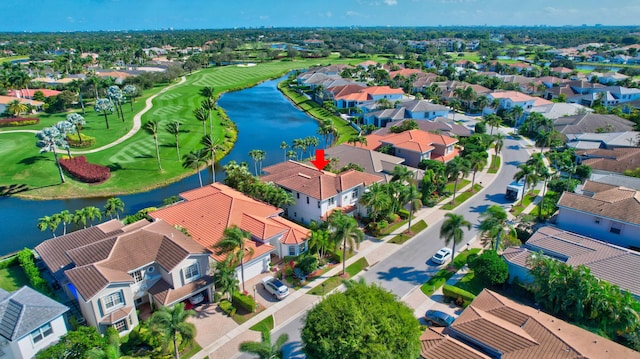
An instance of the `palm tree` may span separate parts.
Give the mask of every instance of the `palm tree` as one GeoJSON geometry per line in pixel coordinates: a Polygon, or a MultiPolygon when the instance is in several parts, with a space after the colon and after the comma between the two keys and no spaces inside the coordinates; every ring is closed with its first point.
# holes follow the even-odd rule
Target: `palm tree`
{"type": "Polygon", "coordinates": [[[487,164],[487,152],[473,152],[469,155],[470,169],[473,173],[472,178],[472,183],[471,190],[472,192],[474,187],[475,181],[476,173],[484,168],[487,164]]]}
{"type": "Polygon", "coordinates": [[[105,205],[104,208],[104,212],[105,216],[108,215],[112,220],[114,213],[119,221],[119,212],[124,212],[124,203],[120,198],[116,197],[112,197],[107,200],[105,205]]]}
{"type": "Polygon", "coordinates": [[[84,216],[87,220],[92,222],[96,219],[101,220],[102,218],[102,213],[99,208],[98,208],[94,206],[87,206],[82,209],[84,216]]]}
{"type": "Polygon", "coordinates": [[[123,91],[124,95],[126,96],[130,103],[131,109],[132,112],[133,110],[133,102],[135,98],[135,97],[138,93],[138,91],[135,85],[134,85],[129,84],[124,86],[123,91]]]}
{"type": "Polygon", "coordinates": [[[414,172],[410,170],[407,166],[404,166],[396,165],[391,173],[392,177],[390,181],[395,182],[397,181],[404,184],[405,183],[412,183],[413,178],[414,176],[414,172]]]}
{"type": "Polygon", "coordinates": [[[391,206],[392,202],[391,198],[384,187],[378,183],[374,183],[366,189],[364,194],[360,197],[360,203],[368,207],[371,211],[370,216],[372,221],[376,222],[379,218],[382,213],[388,211],[391,206]]]}
{"type": "Polygon", "coordinates": [[[74,125],[72,123],[65,120],[66,121],[61,121],[57,122],[54,126],[59,131],[60,135],[57,139],[57,144],[58,148],[66,149],[68,154],[68,158],[72,158],[69,144],[67,140],[67,135],[70,133],[75,131],[74,125]]]}
{"type": "Polygon", "coordinates": [[[460,157],[455,157],[453,160],[447,163],[445,171],[449,179],[454,179],[454,184],[452,204],[456,204],[455,203],[456,194],[458,181],[462,175],[462,177],[466,177],[470,170],[470,165],[469,161],[460,157]]]}
{"type": "Polygon", "coordinates": [[[494,144],[495,155],[499,155],[504,145],[504,141],[506,137],[505,135],[499,132],[494,135],[493,134],[494,144]]]}
{"type": "Polygon", "coordinates": [[[84,125],[86,124],[85,120],[83,116],[77,113],[71,113],[73,114],[68,114],[66,118],[67,122],[74,126],[75,129],[78,136],[79,143],[82,144],[81,130],[84,125]]]}
{"type": "Polygon", "coordinates": [[[223,261],[215,263],[214,272],[214,278],[216,289],[220,290],[222,297],[226,294],[228,295],[228,300],[231,300],[233,293],[237,291],[238,287],[238,281],[234,266],[231,260],[231,256],[229,256],[223,261]]]}
{"type": "Polygon", "coordinates": [[[61,143],[63,145],[67,142],[61,136],[60,131],[55,127],[48,127],[36,133],[36,137],[39,139],[36,144],[37,147],[41,148],[40,153],[48,152],[52,152],[54,156],[55,162],[58,168],[61,181],[61,183],[65,183],[65,180],[62,168],[59,162],[56,150],[61,143]]]}
{"type": "Polygon", "coordinates": [[[283,151],[283,161],[286,162],[287,160],[287,148],[289,148],[289,146],[286,141],[282,141],[280,145],[280,149],[284,150],[283,151]]]}
{"type": "Polygon", "coordinates": [[[471,223],[464,218],[464,216],[449,212],[445,216],[446,218],[441,227],[440,232],[440,237],[444,239],[447,246],[453,241],[452,254],[452,258],[451,263],[453,264],[455,256],[456,250],[456,245],[461,243],[464,238],[464,234],[463,227],[466,227],[468,231],[471,229],[471,223]]]}
{"type": "Polygon", "coordinates": [[[221,255],[225,254],[231,257],[230,261],[235,264],[236,267],[239,262],[241,269],[242,291],[245,292],[244,260],[245,256],[252,257],[254,252],[253,248],[246,246],[251,237],[251,233],[240,229],[237,225],[233,225],[224,230],[222,239],[213,247],[217,255],[221,255]]]}
{"type": "Polygon", "coordinates": [[[60,218],[54,215],[55,216],[45,216],[39,219],[37,225],[38,229],[42,231],[49,229],[54,237],[56,237],[56,236],[55,232],[60,223],[60,218]]]}
{"type": "Polygon", "coordinates": [[[259,359],[284,359],[284,353],[282,349],[283,345],[288,341],[288,334],[281,334],[273,345],[271,343],[271,339],[269,330],[263,330],[261,333],[261,342],[255,342],[249,341],[240,343],[239,348],[241,352],[253,354],[257,355],[259,359]]]}
{"type": "Polygon", "coordinates": [[[166,125],[166,131],[174,136],[175,140],[176,149],[177,153],[178,161],[180,161],[180,157],[179,140],[180,126],[181,122],[177,120],[173,120],[166,125]]]}
{"type": "Polygon", "coordinates": [[[502,207],[498,205],[489,206],[486,211],[480,215],[481,221],[479,227],[478,227],[482,233],[492,239],[495,239],[494,248],[497,252],[501,244],[501,239],[502,235],[507,235],[513,239],[515,236],[515,230],[510,224],[506,210],[502,207]]]}
{"type": "Polygon", "coordinates": [[[99,98],[101,99],[96,99],[94,107],[94,109],[97,113],[101,113],[104,115],[107,129],[109,129],[108,114],[112,113],[114,109],[113,103],[107,98],[99,98]]]}
{"type": "Polygon", "coordinates": [[[261,164],[263,160],[264,160],[266,156],[266,152],[262,150],[256,149],[254,149],[249,152],[249,156],[253,159],[254,163],[254,166],[255,176],[259,176],[259,173],[261,173],[261,164]],[[260,164],[260,171],[258,171],[258,164],[260,164]]]}
{"type": "Polygon", "coordinates": [[[25,104],[16,99],[16,100],[11,101],[7,106],[7,112],[11,113],[14,117],[18,117],[21,113],[29,111],[28,110],[28,106],[25,104]]]}
{"type": "Polygon", "coordinates": [[[408,230],[411,231],[411,224],[414,211],[419,209],[423,207],[422,198],[422,194],[414,183],[410,183],[409,185],[404,187],[403,191],[401,192],[402,202],[405,204],[409,204],[410,208],[408,223],[408,230]]]}
{"type": "Polygon", "coordinates": [[[213,133],[213,124],[212,113],[216,106],[215,101],[211,98],[205,98],[201,103],[201,108],[202,108],[206,111],[210,126],[210,133],[213,133]]]}
{"type": "Polygon", "coordinates": [[[538,182],[538,178],[533,167],[524,163],[519,165],[518,164],[519,171],[515,173],[513,179],[517,181],[523,180],[524,184],[523,192],[521,196],[521,205],[522,205],[525,193],[527,192],[527,187],[534,186],[538,182]]]}
{"type": "Polygon", "coordinates": [[[124,123],[124,116],[122,112],[121,105],[121,104],[123,100],[123,93],[121,89],[116,85],[113,85],[108,87],[107,93],[107,97],[112,101],[115,106],[116,111],[118,115],[124,123]]]}
{"type": "Polygon", "coordinates": [[[208,152],[210,156],[211,161],[212,177],[212,182],[216,182],[215,171],[215,166],[216,158],[215,153],[219,148],[221,142],[213,138],[213,134],[203,136],[200,142],[205,148],[208,152]]]}
{"type": "Polygon", "coordinates": [[[87,213],[83,210],[85,209],[79,209],[75,211],[73,215],[73,223],[77,225],[75,226],[86,228],[87,220],[87,213]]]}
{"type": "Polygon", "coordinates": [[[149,133],[153,135],[156,151],[156,156],[159,167],[160,172],[161,171],[163,170],[161,164],[159,151],[158,136],[159,125],[157,120],[149,120],[145,125],[145,130],[149,133]]]}
{"type": "Polygon", "coordinates": [[[183,156],[183,168],[191,168],[195,169],[198,174],[199,181],[200,183],[200,187],[204,186],[203,185],[202,179],[200,171],[200,164],[206,163],[209,153],[206,149],[201,149],[197,150],[194,150],[183,156]]]}
{"type": "Polygon", "coordinates": [[[359,244],[364,238],[364,232],[360,229],[356,220],[352,217],[345,214],[339,210],[335,210],[329,215],[328,220],[329,228],[332,234],[332,236],[336,244],[341,242],[343,249],[343,253],[342,257],[343,267],[342,275],[345,275],[346,271],[346,254],[347,246],[349,246],[351,252],[355,246],[355,248],[359,248],[359,244]]]}
{"type": "Polygon", "coordinates": [[[510,113],[514,120],[514,126],[518,126],[518,122],[523,115],[524,113],[524,109],[520,106],[517,105],[511,109],[510,113]]]}
{"type": "Polygon", "coordinates": [[[491,128],[490,135],[494,135],[493,134],[494,127],[498,127],[500,126],[502,122],[502,118],[494,114],[490,114],[486,116],[485,121],[485,122],[491,126],[491,128]]]}
{"type": "Polygon", "coordinates": [[[213,99],[215,95],[215,91],[214,87],[210,86],[204,86],[206,87],[201,88],[199,92],[201,96],[205,97],[203,98],[213,99]]]}
{"type": "Polygon", "coordinates": [[[154,333],[160,334],[161,340],[173,340],[175,358],[179,359],[179,349],[178,340],[180,337],[182,341],[191,341],[195,336],[195,325],[186,321],[190,317],[195,316],[194,310],[185,310],[185,304],[181,302],[176,304],[172,307],[161,307],[159,310],[155,311],[150,319],[150,327],[154,333]]]}
{"type": "Polygon", "coordinates": [[[53,215],[55,217],[59,219],[60,223],[62,223],[63,227],[63,235],[66,235],[67,231],[67,225],[73,222],[73,215],[67,210],[62,210],[62,211],[53,215]]]}
{"type": "Polygon", "coordinates": [[[476,98],[475,105],[476,108],[479,109],[481,114],[484,112],[485,107],[487,107],[488,106],[490,101],[489,100],[487,96],[483,95],[476,98]]]}
{"type": "Polygon", "coordinates": [[[206,110],[201,107],[199,107],[193,111],[194,117],[203,124],[203,135],[206,136],[206,123],[208,119],[208,115],[206,110]]]}

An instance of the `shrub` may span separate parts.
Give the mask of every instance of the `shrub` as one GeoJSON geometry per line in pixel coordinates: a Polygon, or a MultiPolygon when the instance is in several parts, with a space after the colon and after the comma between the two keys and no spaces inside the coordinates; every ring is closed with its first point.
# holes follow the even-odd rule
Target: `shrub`
{"type": "Polygon", "coordinates": [[[237,292],[235,293],[234,293],[232,297],[233,305],[242,308],[248,312],[250,312],[250,313],[254,312],[256,308],[256,304],[255,300],[251,297],[247,295],[237,292]]]}
{"type": "Polygon", "coordinates": [[[79,156],[69,159],[61,159],[60,162],[61,166],[75,178],[82,182],[89,183],[98,183],[106,181],[110,176],[110,171],[108,167],[102,166],[95,164],[88,163],[85,156],[79,156]]]}
{"type": "Polygon", "coordinates": [[[10,118],[0,119],[0,127],[25,126],[30,125],[37,124],[40,122],[40,118],[29,118],[13,117],[15,118],[10,118]]]}
{"type": "Polygon", "coordinates": [[[410,215],[410,214],[409,210],[403,208],[398,211],[398,215],[404,220],[408,219],[410,215]]]}
{"type": "Polygon", "coordinates": [[[0,261],[0,269],[3,269],[15,266],[20,264],[17,255],[13,255],[11,256],[6,258],[0,261]]]}
{"type": "Polygon", "coordinates": [[[96,142],[96,138],[82,134],[79,135],[82,139],[82,143],[80,143],[79,138],[77,134],[68,134],[67,136],[67,140],[70,146],[70,147],[79,148],[84,148],[93,146],[96,142]]]}
{"type": "Polygon", "coordinates": [[[20,264],[32,287],[38,291],[50,297],[53,297],[53,291],[45,280],[40,276],[40,272],[35,264],[34,256],[31,250],[26,248],[17,253],[17,257],[20,264]]]}
{"type": "Polygon", "coordinates": [[[223,312],[230,316],[231,316],[235,315],[236,311],[236,309],[237,308],[233,307],[232,303],[227,300],[221,300],[219,304],[219,306],[223,312]]]}
{"type": "Polygon", "coordinates": [[[311,255],[306,255],[302,258],[301,258],[296,267],[298,268],[306,275],[310,274],[318,268],[318,260],[315,256],[311,255]]]}
{"type": "Polygon", "coordinates": [[[399,215],[394,213],[392,213],[387,216],[387,220],[389,223],[393,223],[397,221],[399,219],[399,215]]]}
{"type": "Polygon", "coordinates": [[[454,286],[445,284],[442,289],[443,294],[444,296],[453,300],[460,305],[467,307],[466,306],[477,297],[473,294],[467,291],[454,286]]]}
{"type": "Polygon", "coordinates": [[[493,250],[486,250],[470,264],[470,268],[474,270],[475,277],[479,279],[483,283],[494,286],[503,284],[508,278],[509,272],[507,263],[493,250]]]}

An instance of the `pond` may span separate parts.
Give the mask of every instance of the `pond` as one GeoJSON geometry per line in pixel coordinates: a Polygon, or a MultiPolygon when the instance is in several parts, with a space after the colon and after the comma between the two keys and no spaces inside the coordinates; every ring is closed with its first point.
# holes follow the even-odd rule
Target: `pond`
{"type": "MultiPolygon", "coordinates": [[[[221,167],[230,161],[247,162],[253,170],[252,161],[248,154],[253,149],[263,150],[267,153],[262,167],[283,161],[284,155],[280,147],[282,141],[292,144],[293,139],[316,135],[318,127],[317,121],[296,108],[277,90],[277,83],[287,77],[267,81],[248,89],[224,94],[220,97],[218,104],[236,124],[239,132],[237,141],[231,152],[216,165],[216,178],[219,182],[225,177],[221,167]]],[[[57,213],[65,209],[72,211],[88,206],[103,207],[107,198],[86,198],[42,201],[28,200],[12,197],[0,197],[0,225],[2,236],[0,240],[0,255],[12,253],[25,247],[32,248],[44,240],[51,237],[51,231],[40,232],[36,226],[39,218],[57,213]]],[[[199,186],[198,176],[195,174],[170,185],[143,193],[118,196],[125,204],[125,214],[132,214],[143,208],[161,205],[164,199],[199,186]]],[[[203,181],[211,182],[211,172],[210,167],[202,172],[203,181]]],[[[62,226],[58,227],[57,235],[62,234],[62,226]]]]}

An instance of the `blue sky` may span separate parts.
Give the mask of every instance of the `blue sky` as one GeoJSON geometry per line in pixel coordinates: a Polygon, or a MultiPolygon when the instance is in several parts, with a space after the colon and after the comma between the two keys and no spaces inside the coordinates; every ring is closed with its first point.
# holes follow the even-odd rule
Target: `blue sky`
{"type": "Polygon", "coordinates": [[[0,0],[0,31],[58,31],[174,29],[256,27],[394,26],[503,25],[547,25],[551,26],[593,24],[614,25],[638,25],[640,17],[640,1],[636,0],[401,0],[204,0],[0,0]]]}

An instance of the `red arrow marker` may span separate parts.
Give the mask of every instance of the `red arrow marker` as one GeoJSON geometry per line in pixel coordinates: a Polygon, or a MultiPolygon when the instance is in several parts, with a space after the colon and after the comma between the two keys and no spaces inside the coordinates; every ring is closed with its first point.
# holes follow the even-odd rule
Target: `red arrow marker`
{"type": "Polygon", "coordinates": [[[322,149],[316,149],[316,159],[310,161],[318,170],[322,170],[330,161],[324,159],[324,150],[322,149]]]}

